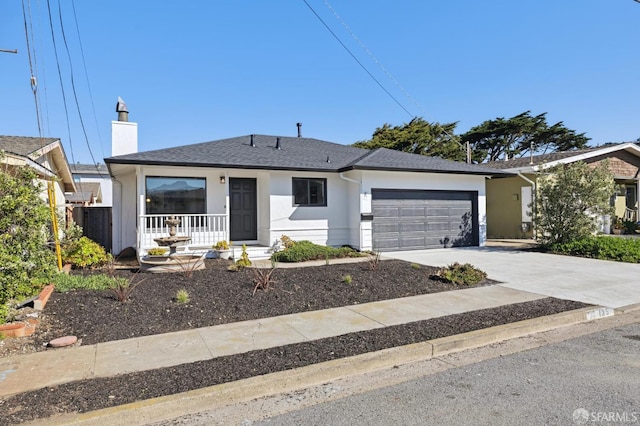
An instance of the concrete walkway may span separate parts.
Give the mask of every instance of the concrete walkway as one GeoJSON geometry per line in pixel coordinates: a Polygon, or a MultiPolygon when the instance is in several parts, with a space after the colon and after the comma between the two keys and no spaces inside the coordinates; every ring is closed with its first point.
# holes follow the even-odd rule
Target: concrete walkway
{"type": "Polygon", "coordinates": [[[170,333],[76,347],[51,350],[30,354],[0,358],[0,397],[78,380],[109,376],[166,367],[261,349],[315,340],[329,337],[465,312],[540,299],[542,295],[500,286],[487,286],[369,303],[318,311],[307,312],[170,333]]]}

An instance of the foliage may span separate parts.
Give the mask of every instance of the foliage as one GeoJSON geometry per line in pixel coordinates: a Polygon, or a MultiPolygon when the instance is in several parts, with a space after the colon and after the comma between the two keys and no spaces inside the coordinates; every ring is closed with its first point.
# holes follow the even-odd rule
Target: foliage
{"type": "Polygon", "coordinates": [[[510,158],[523,156],[532,150],[543,153],[584,148],[589,140],[583,133],[579,134],[565,127],[562,121],[549,126],[546,120],[546,112],[532,117],[529,110],[513,117],[506,119],[502,117],[485,121],[479,125],[472,128],[460,137],[463,142],[468,142],[472,145],[474,162],[497,161],[506,155],[510,158]]]}
{"type": "Polygon", "coordinates": [[[284,262],[301,262],[311,260],[334,258],[357,257],[362,255],[349,247],[333,248],[335,247],[317,245],[309,241],[304,240],[296,242],[289,248],[273,254],[271,259],[284,262]]]}
{"type": "Polygon", "coordinates": [[[247,250],[247,246],[243,243],[242,248],[241,257],[235,263],[236,267],[240,270],[241,270],[252,265],[252,263],[246,250],[247,250]]]}
{"type": "Polygon", "coordinates": [[[51,281],[55,286],[55,290],[58,292],[65,292],[78,289],[101,290],[106,290],[112,287],[116,278],[108,275],[98,274],[84,276],[80,275],[70,275],[62,273],[54,275],[51,281]]]}
{"type": "Polygon", "coordinates": [[[168,251],[166,248],[159,247],[155,247],[147,250],[147,254],[151,256],[161,256],[166,255],[168,251]]]}
{"type": "Polygon", "coordinates": [[[633,234],[638,229],[638,225],[636,222],[629,220],[623,220],[622,223],[622,227],[625,231],[625,233],[629,234],[633,234]]]}
{"type": "Polygon", "coordinates": [[[599,216],[611,214],[610,198],[614,192],[614,179],[605,162],[593,167],[583,162],[577,162],[567,165],[562,165],[547,169],[544,173],[539,175],[537,180],[538,186],[534,216],[539,240],[543,245],[569,242],[570,240],[585,238],[597,232],[599,216]]]}
{"type": "Polygon", "coordinates": [[[272,276],[276,269],[275,265],[271,269],[263,268],[253,268],[254,278],[254,283],[253,296],[259,288],[266,292],[270,290],[271,286],[275,281],[272,276]]]}
{"type": "Polygon", "coordinates": [[[459,140],[454,134],[456,123],[441,124],[428,122],[422,118],[418,117],[400,126],[393,126],[385,124],[375,130],[370,140],[355,143],[354,146],[367,149],[385,148],[399,151],[460,161],[464,161],[466,157],[465,151],[459,140]]]}
{"type": "Polygon", "coordinates": [[[106,253],[104,248],[97,243],[83,235],[79,240],[70,242],[62,247],[62,252],[63,262],[72,264],[74,267],[87,268],[91,268],[103,266],[109,263],[111,255],[106,253]]]}
{"type": "Polygon", "coordinates": [[[487,274],[481,270],[468,263],[462,264],[456,262],[448,266],[439,270],[436,275],[437,278],[446,282],[452,283],[456,285],[475,285],[477,284],[487,277],[487,274]]]}
{"type": "Polygon", "coordinates": [[[585,257],[606,260],[634,263],[640,263],[640,239],[632,239],[603,236],[593,237],[593,236],[564,243],[552,244],[547,248],[552,252],[560,254],[585,257]]]}
{"type": "Polygon", "coordinates": [[[133,291],[138,285],[144,281],[144,279],[136,281],[137,273],[129,279],[119,278],[114,278],[111,287],[109,288],[113,294],[116,300],[122,303],[126,302],[130,297],[133,291]]]}
{"type": "Polygon", "coordinates": [[[285,249],[291,248],[291,247],[295,245],[295,241],[294,241],[289,237],[288,236],[283,234],[280,238],[281,241],[284,248],[285,249]]]}
{"type": "Polygon", "coordinates": [[[189,302],[190,300],[190,296],[187,290],[185,289],[181,289],[177,291],[175,299],[177,303],[181,304],[185,304],[189,302]]]}
{"type": "Polygon", "coordinates": [[[184,261],[181,256],[177,255],[177,256],[171,258],[176,262],[179,267],[182,273],[185,278],[192,278],[195,271],[201,264],[201,258],[197,259],[193,257],[189,256],[184,261]]]}
{"type": "Polygon", "coordinates": [[[57,271],[54,253],[46,244],[51,217],[49,208],[40,196],[42,185],[36,182],[36,174],[31,168],[23,167],[15,170],[0,169],[0,324],[4,321],[10,300],[20,300],[37,294],[57,271]]]}
{"type": "Polygon", "coordinates": [[[342,282],[343,282],[347,284],[351,284],[353,279],[351,275],[348,274],[342,277],[342,282]]]}
{"type": "Polygon", "coordinates": [[[213,247],[214,249],[219,250],[229,250],[229,249],[232,244],[232,242],[230,241],[223,240],[216,242],[216,243],[213,247]]]}
{"type": "Polygon", "coordinates": [[[420,264],[416,263],[411,263],[410,267],[413,269],[418,270],[416,269],[421,269],[422,266],[420,264]]]}
{"type": "Polygon", "coordinates": [[[370,270],[377,270],[380,264],[380,259],[381,255],[380,252],[376,251],[367,255],[367,260],[369,264],[370,270]]]}

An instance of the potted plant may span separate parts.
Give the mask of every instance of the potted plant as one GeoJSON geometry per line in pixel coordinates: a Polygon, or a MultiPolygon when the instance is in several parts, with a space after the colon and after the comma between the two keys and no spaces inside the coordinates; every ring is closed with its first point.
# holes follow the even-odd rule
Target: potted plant
{"type": "Polygon", "coordinates": [[[613,223],[612,227],[612,231],[614,235],[619,235],[623,234],[624,230],[624,226],[623,222],[621,218],[616,216],[613,223]]]}
{"type": "Polygon", "coordinates": [[[230,255],[230,250],[232,242],[231,241],[221,240],[216,243],[213,247],[216,253],[218,258],[224,259],[228,259],[230,255]]]}

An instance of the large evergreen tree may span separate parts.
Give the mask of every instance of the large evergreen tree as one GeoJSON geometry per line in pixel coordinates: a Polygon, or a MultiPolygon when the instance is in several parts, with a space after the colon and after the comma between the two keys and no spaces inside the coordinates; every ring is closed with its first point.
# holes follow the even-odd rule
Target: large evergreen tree
{"type": "Polygon", "coordinates": [[[573,130],[566,128],[561,121],[550,126],[546,120],[546,112],[533,117],[529,110],[510,118],[497,118],[493,120],[488,120],[472,128],[461,136],[462,141],[471,143],[473,153],[474,162],[497,161],[507,156],[510,158],[523,156],[531,152],[542,153],[571,150],[585,148],[589,139],[584,133],[578,134],[573,130]]]}
{"type": "Polygon", "coordinates": [[[386,148],[406,152],[454,160],[464,161],[466,155],[458,137],[454,134],[456,123],[441,124],[428,122],[422,118],[416,117],[408,123],[398,126],[393,126],[389,124],[385,124],[375,130],[370,140],[355,143],[354,146],[367,149],[386,148]]]}

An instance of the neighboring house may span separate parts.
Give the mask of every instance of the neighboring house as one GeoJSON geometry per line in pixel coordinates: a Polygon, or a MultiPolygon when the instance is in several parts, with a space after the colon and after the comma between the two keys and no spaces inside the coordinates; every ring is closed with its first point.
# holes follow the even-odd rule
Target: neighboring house
{"type": "MultiPolygon", "coordinates": [[[[640,196],[640,147],[633,143],[619,144],[573,151],[568,151],[487,163],[488,167],[499,169],[518,174],[518,176],[490,180],[487,184],[487,238],[532,238],[534,225],[529,211],[535,192],[536,174],[552,166],[582,161],[594,166],[608,159],[609,168],[614,174],[617,192],[612,198],[616,216],[627,220],[638,221],[638,200],[640,196]]],[[[609,234],[609,225],[605,219],[601,231],[609,234]]]]}
{"type": "Polygon", "coordinates": [[[89,200],[89,196],[93,197],[93,202],[89,205],[97,207],[112,207],[112,184],[108,169],[105,164],[72,164],[70,167],[78,192],[84,194],[81,196],[77,196],[77,200],[84,202],[89,200]]]}
{"type": "MultiPolygon", "coordinates": [[[[486,238],[485,182],[488,177],[510,174],[495,169],[384,149],[366,150],[310,138],[248,135],[228,139],[151,151],[118,155],[105,159],[114,183],[113,238],[114,252],[133,246],[142,253],[156,245],[153,239],[169,235],[164,220],[173,214],[181,219],[177,234],[191,237],[187,250],[207,250],[220,239],[264,247],[262,255],[284,235],[296,240],[310,240],[319,244],[335,246],[348,245],[360,250],[404,250],[456,246],[483,246],[486,238]]],[[[118,142],[121,126],[131,126],[129,122],[113,122],[114,147],[128,145],[118,142]]]]}
{"type": "Polygon", "coordinates": [[[72,206],[83,207],[88,207],[96,205],[102,201],[101,187],[100,183],[86,183],[76,182],[76,186],[79,192],[65,194],[66,203],[72,206]]]}
{"type": "Polygon", "coordinates": [[[56,202],[56,207],[60,214],[66,214],[65,207],[65,192],[74,193],[76,189],[72,176],[60,139],[54,138],[27,137],[15,136],[0,136],[0,150],[4,155],[0,162],[9,168],[28,167],[36,171],[39,180],[42,185],[41,198],[48,202],[49,198],[47,186],[48,182],[53,182],[56,202]]]}

